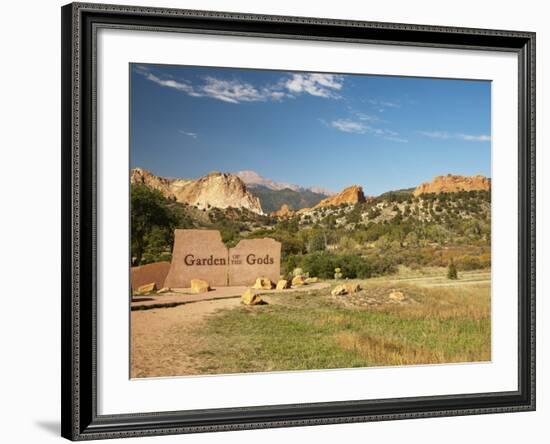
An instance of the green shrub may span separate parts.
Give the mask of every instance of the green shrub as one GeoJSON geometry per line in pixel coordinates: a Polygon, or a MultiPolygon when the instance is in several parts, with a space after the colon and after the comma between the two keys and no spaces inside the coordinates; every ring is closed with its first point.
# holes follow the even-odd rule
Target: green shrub
{"type": "Polygon", "coordinates": [[[453,260],[451,258],[451,261],[448,266],[447,271],[447,278],[451,280],[455,280],[458,279],[458,275],[456,267],[453,260]]]}

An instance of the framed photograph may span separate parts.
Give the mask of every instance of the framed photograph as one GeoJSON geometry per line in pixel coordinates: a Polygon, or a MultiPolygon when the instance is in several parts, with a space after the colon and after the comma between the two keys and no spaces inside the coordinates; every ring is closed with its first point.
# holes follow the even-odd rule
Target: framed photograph
{"type": "Polygon", "coordinates": [[[535,34],[526,32],[74,3],[62,7],[62,436],[78,440],[535,410],[535,34]]]}

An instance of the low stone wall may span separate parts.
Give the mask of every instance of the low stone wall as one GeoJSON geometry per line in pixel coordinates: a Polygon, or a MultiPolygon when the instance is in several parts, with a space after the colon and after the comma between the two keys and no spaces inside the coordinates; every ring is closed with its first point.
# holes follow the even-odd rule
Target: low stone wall
{"type": "Polygon", "coordinates": [[[171,266],[170,262],[163,261],[144,265],[131,268],[131,282],[132,290],[137,290],[140,286],[152,283],[155,283],[157,289],[165,288],[165,281],[171,266]]]}

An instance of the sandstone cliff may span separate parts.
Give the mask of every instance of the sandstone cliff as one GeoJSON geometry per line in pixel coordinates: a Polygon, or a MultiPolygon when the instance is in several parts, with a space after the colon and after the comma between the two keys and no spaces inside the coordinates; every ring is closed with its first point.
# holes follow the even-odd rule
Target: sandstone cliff
{"type": "Polygon", "coordinates": [[[314,208],[319,208],[333,206],[338,206],[342,204],[349,204],[364,203],[366,199],[361,186],[354,185],[344,189],[341,192],[327,198],[318,203],[314,208]]]}
{"type": "Polygon", "coordinates": [[[437,193],[467,191],[481,191],[490,190],[491,186],[491,179],[481,175],[471,176],[464,176],[447,174],[446,176],[437,176],[430,182],[420,184],[414,191],[414,196],[418,196],[427,193],[437,193]]]}
{"type": "Polygon", "coordinates": [[[154,189],[159,190],[167,198],[171,199],[175,199],[175,197],[171,190],[171,180],[160,177],[154,175],[148,171],[141,168],[133,168],[130,173],[130,182],[133,184],[142,184],[154,189]]]}
{"type": "Polygon", "coordinates": [[[202,209],[211,207],[220,208],[243,208],[258,214],[263,214],[260,200],[249,192],[241,179],[235,175],[217,172],[212,172],[195,180],[187,179],[169,179],[156,176],[145,170],[138,168],[131,170],[131,183],[140,183],[161,191],[164,196],[179,202],[197,206],[202,209]]]}

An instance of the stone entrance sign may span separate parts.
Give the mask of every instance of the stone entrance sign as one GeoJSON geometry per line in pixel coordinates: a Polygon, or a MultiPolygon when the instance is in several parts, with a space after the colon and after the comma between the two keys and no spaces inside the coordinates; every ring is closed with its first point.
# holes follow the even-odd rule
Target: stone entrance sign
{"type": "Polygon", "coordinates": [[[171,266],[165,281],[165,286],[172,288],[189,288],[191,279],[204,279],[212,286],[226,286],[228,281],[228,250],[223,242],[219,230],[184,230],[176,229],[175,235],[171,266]]]}
{"type": "Polygon", "coordinates": [[[268,277],[271,281],[276,283],[279,279],[280,275],[281,243],[269,238],[268,238],[258,239],[242,240],[233,248],[229,249],[229,286],[249,285],[253,284],[258,277],[268,277]]]}
{"type": "Polygon", "coordinates": [[[174,245],[171,266],[163,286],[173,288],[189,288],[191,279],[204,279],[213,287],[222,286],[252,285],[258,277],[267,277],[275,282],[279,279],[280,269],[281,243],[269,238],[259,239],[241,240],[238,245],[233,248],[229,249],[223,244],[219,230],[181,230],[177,229],[175,233],[174,245]]]}

